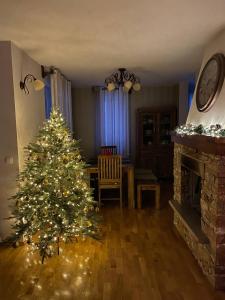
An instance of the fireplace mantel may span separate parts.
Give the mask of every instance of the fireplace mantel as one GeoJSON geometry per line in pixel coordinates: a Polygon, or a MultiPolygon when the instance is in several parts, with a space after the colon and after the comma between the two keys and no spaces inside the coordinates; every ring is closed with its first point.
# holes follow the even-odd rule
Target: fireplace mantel
{"type": "Polygon", "coordinates": [[[172,137],[172,141],[178,144],[193,148],[201,152],[208,153],[216,155],[225,155],[225,137],[220,137],[220,138],[201,135],[187,135],[181,136],[181,135],[174,132],[172,132],[171,137],[172,137]]]}

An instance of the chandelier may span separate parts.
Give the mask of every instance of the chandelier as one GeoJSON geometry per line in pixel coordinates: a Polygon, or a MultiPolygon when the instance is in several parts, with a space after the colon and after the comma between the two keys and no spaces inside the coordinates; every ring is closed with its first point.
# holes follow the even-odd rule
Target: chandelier
{"type": "Polygon", "coordinates": [[[123,87],[124,91],[131,93],[133,91],[131,90],[138,91],[141,89],[140,79],[133,73],[128,72],[125,68],[119,68],[118,71],[115,72],[105,79],[105,82],[107,90],[110,92],[116,89],[116,88],[123,87]]]}

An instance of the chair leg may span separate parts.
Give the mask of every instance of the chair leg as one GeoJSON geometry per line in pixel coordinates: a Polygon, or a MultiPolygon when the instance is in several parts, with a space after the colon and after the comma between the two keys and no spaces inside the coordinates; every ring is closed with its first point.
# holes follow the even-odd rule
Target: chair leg
{"type": "Polygon", "coordinates": [[[155,191],[156,195],[156,209],[160,209],[160,188],[158,185],[155,191]]]}
{"type": "Polygon", "coordinates": [[[122,209],[123,208],[122,197],[122,187],[120,187],[120,208],[122,209]]]}

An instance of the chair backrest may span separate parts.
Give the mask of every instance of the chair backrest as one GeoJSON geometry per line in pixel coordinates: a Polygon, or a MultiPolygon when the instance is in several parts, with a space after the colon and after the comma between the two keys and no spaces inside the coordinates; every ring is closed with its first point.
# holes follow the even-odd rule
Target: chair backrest
{"type": "Polygon", "coordinates": [[[117,153],[117,146],[113,145],[109,146],[101,146],[100,153],[102,155],[116,155],[117,153]]]}
{"type": "Polygon", "coordinates": [[[99,183],[108,183],[121,182],[122,174],[122,160],[121,155],[99,155],[98,158],[98,177],[99,183]]]}

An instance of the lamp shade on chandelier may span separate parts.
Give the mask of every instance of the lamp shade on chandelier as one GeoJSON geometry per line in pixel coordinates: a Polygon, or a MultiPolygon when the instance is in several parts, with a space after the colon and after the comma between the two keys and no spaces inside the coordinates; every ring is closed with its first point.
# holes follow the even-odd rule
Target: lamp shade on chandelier
{"type": "Polygon", "coordinates": [[[105,79],[105,84],[108,91],[110,92],[120,87],[123,87],[124,91],[130,93],[133,91],[131,90],[138,91],[141,89],[140,79],[133,73],[131,73],[124,68],[119,68],[118,71],[115,72],[105,79]]]}

